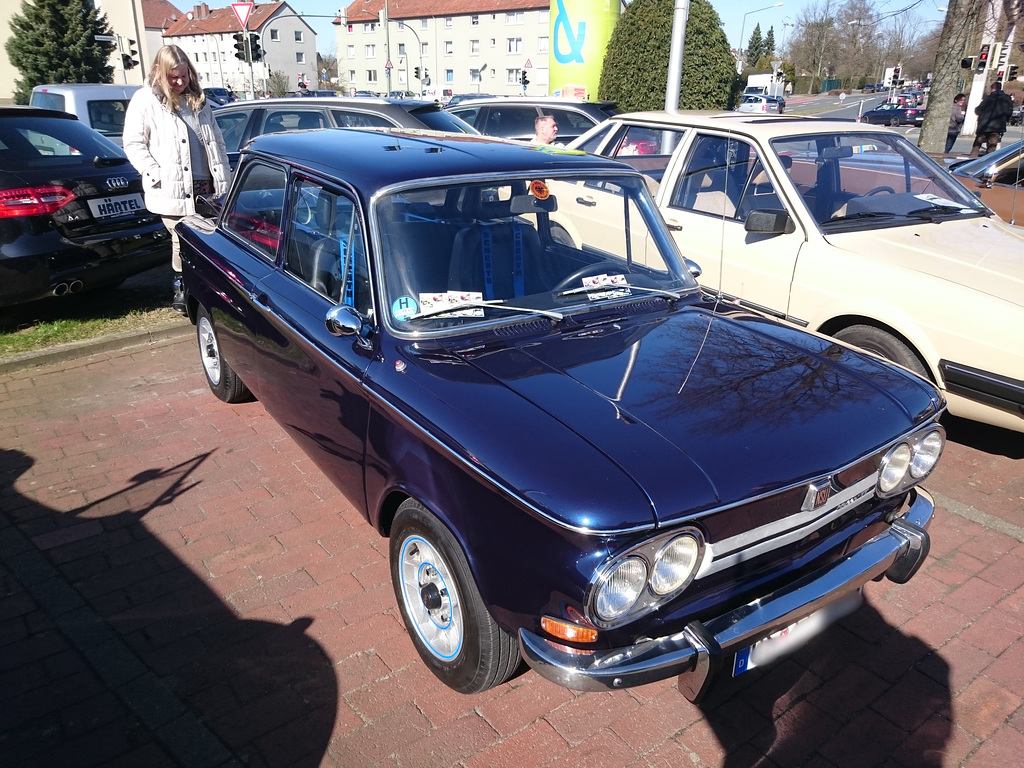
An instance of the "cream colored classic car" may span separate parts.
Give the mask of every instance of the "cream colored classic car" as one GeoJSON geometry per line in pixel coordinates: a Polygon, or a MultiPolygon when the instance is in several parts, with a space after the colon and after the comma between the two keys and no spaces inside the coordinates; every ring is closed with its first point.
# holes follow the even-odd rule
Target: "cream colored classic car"
{"type": "Polygon", "coordinates": [[[684,255],[701,265],[701,286],[751,308],[873,351],[935,382],[945,392],[951,414],[1024,432],[1024,232],[1001,221],[989,208],[902,136],[891,129],[846,121],[790,116],[649,112],[617,115],[572,143],[570,147],[621,159],[648,175],[655,199],[684,255]]]}

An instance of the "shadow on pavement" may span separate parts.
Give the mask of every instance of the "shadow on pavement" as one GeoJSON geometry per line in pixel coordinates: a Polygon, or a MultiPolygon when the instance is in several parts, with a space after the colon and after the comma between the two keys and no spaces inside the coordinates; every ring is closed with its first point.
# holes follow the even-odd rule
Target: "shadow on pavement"
{"type": "Polygon", "coordinates": [[[306,634],[310,619],[299,619],[287,624],[239,618],[142,521],[196,483],[191,476],[210,455],[205,453],[180,465],[138,473],[119,491],[65,514],[18,494],[13,485],[34,460],[20,451],[0,450],[0,645],[5,650],[0,656],[0,752],[4,766],[243,766],[318,766],[326,752],[339,702],[334,669],[319,645],[306,634]]]}

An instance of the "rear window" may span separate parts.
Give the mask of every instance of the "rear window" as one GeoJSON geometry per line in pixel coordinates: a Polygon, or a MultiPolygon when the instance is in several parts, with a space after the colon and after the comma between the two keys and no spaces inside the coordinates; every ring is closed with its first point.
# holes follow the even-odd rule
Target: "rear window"
{"type": "Polygon", "coordinates": [[[30,102],[31,106],[59,111],[65,111],[65,98],[62,94],[56,93],[33,91],[30,98],[30,102]]]}
{"type": "Polygon", "coordinates": [[[94,158],[125,158],[123,151],[111,141],[89,129],[77,120],[60,118],[20,117],[0,120],[0,170],[13,171],[29,168],[57,168],[64,170],[94,166],[94,158]]]}
{"type": "Polygon", "coordinates": [[[464,121],[437,105],[428,105],[414,109],[410,113],[421,121],[429,128],[433,130],[460,133],[479,134],[477,130],[464,121]]]}

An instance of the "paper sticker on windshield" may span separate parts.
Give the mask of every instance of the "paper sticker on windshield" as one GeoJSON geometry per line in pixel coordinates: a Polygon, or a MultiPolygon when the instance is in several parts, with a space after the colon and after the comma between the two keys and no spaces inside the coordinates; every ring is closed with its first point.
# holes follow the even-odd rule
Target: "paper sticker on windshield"
{"type": "Polygon", "coordinates": [[[965,211],[970,211],[971,209],[964,205],[936,195],[931,193],[923,193],[914,196],[918,199],[928,203],[934,206],[952,207],[959,208],[965,211]]]}
{"type": "Polygon", "coordinates": [[[537,200],[546,200],[550,195],[550,191],[546,183],[541,180],[533,180],[530,184],[530,191],[537,200]]]}
{"type": "MultiPolygon", "coordinates": [[[[446,291],[448,292],[422,293],[419,296],[421,312],[425,313],[448,306],[456,306],[471,301],[482,301],[482,292],[454,291],[446,291]]],[[[435,315],[439,318],[460,317],[484,317],[483,307],[471,307],[435,315]]]]}
{"type": "Polygon", "coordinates": [[[625,275],[613,275],[601,274],[583,278],[583,287],[588,289],[587,294],[588,299],[593,300],[608,298],[617,298],[631,295],[625,275]]]}
{"type": "Polygon", "coordinates": [[[418,312],[418,308],[416,300],[408,296],[400,296],[392,303],[392,314],[395,319],[402,322],[418,312]]]}

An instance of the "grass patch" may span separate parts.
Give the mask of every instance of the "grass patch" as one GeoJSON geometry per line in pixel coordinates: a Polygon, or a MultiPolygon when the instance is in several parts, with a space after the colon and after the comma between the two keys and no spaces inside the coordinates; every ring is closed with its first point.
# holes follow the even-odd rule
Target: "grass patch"
{"type": "Polygon", "coordinates": [[[189,322],[170,309],[172,274],[169,264],[132,277],[116,288],[102,289],[0,309],[0,358],[6,358],[112,334],[154,328],[174,321],[189,322]]]}

